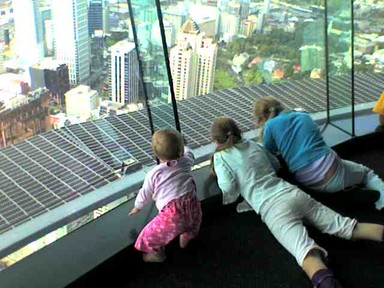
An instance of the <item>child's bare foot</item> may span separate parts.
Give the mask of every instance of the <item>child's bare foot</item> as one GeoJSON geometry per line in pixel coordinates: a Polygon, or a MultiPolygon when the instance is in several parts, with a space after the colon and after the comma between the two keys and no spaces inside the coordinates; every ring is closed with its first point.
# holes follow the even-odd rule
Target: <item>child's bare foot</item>
{"type": "Polygon", "coordinates": [[[164,252],[162,251],[160,252],[144,253],[143,256],[143,261],[146,262],[160,263],[165,261],[166,258],[164,252]]]}
{"type": "Polygon", "coordinates": [[[180,248],[186,248],[186,247],[188,244],[190,240],[185,238],[181,236],[179,238],[180,248]]]}

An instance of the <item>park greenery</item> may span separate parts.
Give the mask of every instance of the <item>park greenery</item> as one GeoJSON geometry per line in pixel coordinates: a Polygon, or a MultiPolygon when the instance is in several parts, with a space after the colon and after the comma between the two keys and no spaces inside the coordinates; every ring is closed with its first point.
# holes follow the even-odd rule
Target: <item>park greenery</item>
{"type": "Polygon", "coordinates": [[[261,59],[272,59],[277,61],[286,78],[293,76],[293,66],[300,63],[300,48],[303,43],[303,33],[306,26],[306,22],[296,28],[294,32],[287,32],[282,29],[273,29],[269,32],[264,33],[254,33],[251,37],[245,38],[236,38],[227,44],[223,42],[219,43],[220,48],[217,56],[216,71],[214,87],[215,90],[231,88],[238,86],[243,86],[256,85],[264,82],[266,76],[261,67],[262,63],[258,63],[254,65],[248,65],[251,61],[257,57],[261,59]],[[231,70],[231,62],[234,56],[244,53],[249,55],[248,61],[243,65],[241,73],[237,74],[231,70]]]}

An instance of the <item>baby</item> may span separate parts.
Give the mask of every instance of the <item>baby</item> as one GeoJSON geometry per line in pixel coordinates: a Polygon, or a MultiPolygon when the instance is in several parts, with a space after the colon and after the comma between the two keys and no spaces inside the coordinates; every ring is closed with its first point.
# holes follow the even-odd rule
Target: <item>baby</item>
{"type": "Polygon", "coordinates": [[[156,202],[156,206],[159,212],[157,216],[145,226],[139,235],[134,247],[140,251],[144,252],[143,259],[146,262],[163,262],[165,259],[164,247],[176,237],[180,235],[179,241],[181,248],[185,248],[190,240],[196,237],[199,231],[202,218],[201,206],[196,194],[196,185],[191,171],[194,161],[194,156],[190,148],[184,145],[183,137],[178,131],[171,129],[164,129],[154,132],[152,139],[152,147],[156,156],[161,162],[147,174],[142,187],[137,195],[134,208],[130,211],[129,215],[136,214],[147,204],[152,200],[156,202]]]}

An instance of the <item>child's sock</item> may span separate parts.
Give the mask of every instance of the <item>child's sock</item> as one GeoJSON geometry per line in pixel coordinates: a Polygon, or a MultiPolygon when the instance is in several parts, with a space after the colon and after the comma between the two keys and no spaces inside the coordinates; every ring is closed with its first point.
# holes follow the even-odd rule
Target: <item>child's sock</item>
{"type": "Polygon", "coordinates": [[[336,279],[332,271],[328,269],[321,269],[316,272],[312,277],[311,281],[313,285],[314,288],[342,288],[342,287],[336,279]]]}

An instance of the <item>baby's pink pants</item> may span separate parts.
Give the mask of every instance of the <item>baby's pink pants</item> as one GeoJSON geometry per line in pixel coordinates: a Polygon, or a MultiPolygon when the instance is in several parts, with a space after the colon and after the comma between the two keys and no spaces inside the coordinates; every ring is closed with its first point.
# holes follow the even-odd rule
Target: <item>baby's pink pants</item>
{"type": "Polygon", "coordinates": [[[199,231],[202,218],[202,214],[200,202],[195,195],[187,194],[166,204],[155,218],[146,225],[140,233],[136,241],[135,246],[136,249],[147,253],[159,251],[172,240],[179,235],[188,240],[195,238],[199,231]]]}

